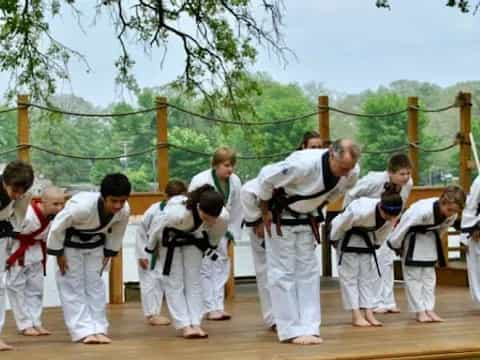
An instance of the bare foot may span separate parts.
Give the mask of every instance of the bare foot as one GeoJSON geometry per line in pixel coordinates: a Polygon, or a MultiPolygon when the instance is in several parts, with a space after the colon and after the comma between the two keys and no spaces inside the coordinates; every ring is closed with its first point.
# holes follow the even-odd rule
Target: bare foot
{"type": "Polygon", "coordinates": [[[197,337],[197,333],[191,326],[187,326],[182,329],[182,334],[184,338],[188,339],[197,337]]]}
{"type": "Polygon", "coordinates": [[[45,328],[41,326],[36,326],[35,328],[39,334],[40,335],[42,336],[51,335],[51,332],[45,328]]]}
{"type": "Polygon", "coordinates": [[[432,322],[432,319],[425,313],[427,312],[422,311],[417,313],[416,318],[417,322],[424,323],[432,322]]]}
{"type": "Polygon", "coordinates": [[[352,320],[352,325],[358,327],[368,327],[372,325],[370,322],[363,318],[359,318],[359,319],[352,320]]]}
{"type": "Polygon", "coordinates": [[[13,347],[5,343],[4,341],[0,340],[0,351],[9,351],[14,349],[13,347]]]}
{"type": "Polygon", "coordinates": [[[397,307],[392,307],[394,308],[390,308],[386,311],[388,311],[388,313],[399,313],[402,311],[397,307]]]}
{"type": "Polygon", "coordinates": [[[192,327],[195,332],[197,333],[200,338],[204,338],[208,337],[208,333],[201,328],[201,327],[197,325],[193,325],[192,327]]]}
{"type": "Polygon", "coordinates": [[[388,309],[384,308],[376,308],[378,309],[374,309],[373,312],[379,314],[384,314],[388,312],[388,309]]]}
{"type": "Polygon", "coordinates": [[[426,315],[430,318],[432,322],[444,322],[445,320],[439,316],[433,311],[429,310],[427,310],[426,313],[426,315]]]}
{"type": "Polygon", "coordinates": [[[312,345],[319,344],[323,342],[323,339],[317,336],[311,335],[307,335],[305,336],[301,336],[294,338],[290,340],[290,343],[300,345],[312,345]]]}
{"type": "Polygon", "coordinates": [[[214,311],[212,311],[207,314],[207,320],[217,321],[228,320],[231,318],[231,315],[226,312],[218,310],[214,311]]]}
{"type": "Polygon", "coordinates": [[[366,321],[370,323],[373,326],[380,327],[378,326],[383,326],[383,324],[375,318],[375,317],[372,310],[366,310],[366,314],[365,315],[366,321]]]}
{"type": "Polygon", "coordinates": [[[83,344],[91,345],[92,344],[99,344],[99,341],[95,335],[89,335],[80,340],[83,344]]]}
{"type": "Polygon", "coordinates": [[[352,309],[352,322],[353,326],[364,327],[366,327],[371,326],[370,322],[367,321],[364,317],[362,312],[358,309],[354,309],[353,311],[352,309]]]}
{"type": "Polygon", "coordinates": [[[33,327],[28,327],[30,328],[23,329],[21,332],[22,335],[27,336],[38,336],[41,334],[33,327]]]}
{"type": "Polygon", "coordinates": [[[110,344],[112,341],[109,337],[104,334],[100,333],[99,333],[95,335],[98,341],[98,343],[103,344],[110,344]]]}
{"type": "Polygon", "coordinates": [[[148,320],[149,324],[153,326],[165,326],[170,324],[171,323],[169,319],[163,316],[157,315],[155,315],[148,318],[148,320]]]}

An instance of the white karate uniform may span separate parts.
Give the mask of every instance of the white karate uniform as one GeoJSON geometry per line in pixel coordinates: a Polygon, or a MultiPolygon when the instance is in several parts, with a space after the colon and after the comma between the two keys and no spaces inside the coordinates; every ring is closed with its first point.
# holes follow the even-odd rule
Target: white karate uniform
{"type": "MultiPolygon", "coordinates": [[[[7,200],[6,194],[2,187],[2,194],[0,202],[0,221],[8,221],[12,226],[14,231],[20,231],[22,225],[26,215],[31,199],[31,194],[28,192],[17,200],[7,200]]],[[[11,243],[11,238],[7,237],[0,237],[0,334],[5,323],[6,291],[6,282],[5,284],[6,273],[5,269],[9,251],[8,247],[11,243]]]]}
{"type": "Polygon", "coordinates": [[[225,206],[230,216],[228,227],[229,236],[223,236],[219,243],[215,253],[218,255],[214,261],[211,256],[204,256],[201,270],[202,280],[202,288],[204,299],[204,307],[205,313],[224,310],[224,287],[228,279],[230,272],[230,260],[228,256],[228,237],[230,236],[237,240],[241,238],[242,209],[240,202],[240,196],[241,182],[238,176],[233,173],[228,180],[228,190],[226,194],[219,184],[213,169],[208,169],[194,176],[190,182],[189,191],[193,191],[203,185],[208,184],[214,186],[217,191],[224,195],[225,199],[225,206]]]}
{"type": "MultiPolygon", "coordinates": [[[[164,289],[162,271],[162,260],[157,257],[155,267],[151,270],[152,254],[146,253],[145,248],[148,244],[148,233],[155,217],[162,212],[166,202],[158,202],[151,205],[144,214],[143,218],[138,227],[136,234],[136,254],[141,296],[141,301],[143,310],[145,317],[148,317],[160,314],[164,295],[164,289]],[[143,269],[137,262],[141,259],[148,259],[148,269],[143,269]]],[[[161,251],[154,256],[164,256],[165,251],[161,251]]]]}
{"type": "MultiPolygon", "coordinates": [[[[282,236],[277,233],[276,226],[272,223],[272,237],[266,235],[266,246],[268,270],[268,279],[278,337],[282,341],[306,335],[319,335],[320,317],[320,272],[317,258],[314,251],[316,245],[311,227],[307,225],[282,226],[282,236]]],[[[333,201],[354,185],[358,175],[359,169],[358,165],[346,176],[337,179],[331,174],[328,164],[329,150],[321,149],[308,149],[294,152],[283,161],[266,166],[260,171],[258,178],[259,188],[257,198],[266,201],[272,199],[274,190],[282,187],[287,197],[298,196],[309,196],[309,199],[300,199],[290,204],[289,209],[299,213],[297,220],[308,221],[307,215],[318,216],[317,209],[323,204],[333,201]]],[[[293,220],[293,217],[285,210],[280,218],[293,220]]]]}
{"type": "Polygon", "coordinates": [[[100,274],[104,258],[114,256],[121,250],[123,238],[127,227],[130,213],[128,203],[118,212],[102,227],[98,206],[101,195],[95,192],[82,192],[73,196],[66,204],[65,208],[57,214],[51,225],[47,242],[47,253],[56,256],[65,255],[68,269],[64,275],[58,270],[56,275],[58,290],[64,313],[65,322],[73,341],[78,341],[87,336],[100,333],[106,334],[108,329],[108,322],[106,316],[106,297],[105,286],[100,274]],[[96,234],[104,234],[105,240],[103,245],[100,240],[103,235],[96,235],[88,241],[82,240],[75,234],[68,240],[66,234],[69,228],[96,234]]]}
{"type": "MultiPolygon", "coordinates": [[[[7,273],[7,291],[12,309],[18,329],[22,331],[28,328],[42,326],[41,318],[43,306],[43,286],[44,282],[43,255],[41,242],[45,243],[49,228],[48,224],[42,232],[34,237],[37,242],[27,248],[24,254],[24,265],[22,266],[17,262],[11,267],[7,273]]],[[[31,205],[28,208],[26,216],[20,233],[27,235],[42,229],[41,221],[31,205]]],[[[12,249],[10,253],[13,254],[20,246],[20,241],[12,238],[12,249]]]]}
{"type": "Polygon", "coordinates": [[[375,303],[375,283],[380,281],[377,267],[374,260],[375,251],[384,241],[393,228],[393,222],[384,220],[378,211],[379,200],[364,197],[352,201],[343,212],[334,218],[331,225],[331,241],[337,244],[337,251],[340,255],[338,268],[343,302],[345,310],[360,309],[372,309],[375,303]],[[369,243],[368,245],[364,237],[368,237],[369,243]]]}
{"type": "Polygon", "coordinates": [[[253,222],[261,220],[261,213],[259,207],[259,201],[256,195],[259,190],[258,180],[255,178],[245,183],[241,190],[241,202],[243,209],[244,218],[246,230],[249,238],[252,252],[254,267],[256,275],[256,281],[260,302],[263,319],[268,327],[274,326],[275,322],[273,317],[272,302],[268,286],[267,271],[266,248],[265,239],[257,237],[254,231],[253,222]]]}
{"type": "Polygon", "coordinates": [[[468,246],[468,251],[466,254],[468,277],[470,291],[472,298],[476,303],[480,303],[480,241],[473,240],[470,233],[475,229],[480,229],[480,176],[477,176],[471,187],[470,192],[467,198],[466,205],[462,214],[461,226],[462,230],[462,234],[460,240],[464,245],[468,246]]]}
{"type": "Polygon", "coordinates": [[[398,224],[387,238],[387,243],[391,248],[401,252],[403,271],[409,308],[411,312],[429,311],[434,309],[435,301],[435,287],[436,283],[435,264],[440,260],[439,256],[443,254],[439,238],[440,234],[448,229],[455,221],[457,215],[447,218],[441,218],[438,209],[438,198],[429,198],[420,200],[410,206],[403,215],[398,224]],[[420,226],[429,231],[421,231],[413,232],[415,226],[420,226]]]}
{"type": "MultiPolygon", "coordinates": [[[[203,315],[203,302],[200,271],[202,264],[202,251],[194,245],[175,247],[170,274],[163,277],[165,293],[169,310],[174,322],[174,326],[179,329],[189,326],[199,326],[203,315]]],[[[203,236],[202,232],[207,232],[211,245],[217,245],[227,230],[227,226],[229,219],[228,213],[225,207],[213,227],[203,223],[193,231],[195,224],[193,213],[186,208],[186,197],[182,195],[171,197],[161,214],[155,218],[148,234],[149,240],[148,246],[149,252],[153,252],[157,244],[162,245],[162,237],[165,228],[171,228],[190,233],[198,238],[203,236]]],[[[162,257],[162,262],[165,263],[165,257],[162,257]]],[[[160,252],[167,251],[163,247],[160,252]]]]}
{"type": "MultiPolygon", "coordinates": [[[[374,307],[378,309],[393,309],[397,307],[394,292],[394,264],[395,254],[387,245],[384,241],[377,251],[377,258],[382,276],[380,281],[374,283],[375,303],[374,307]]],[[[343,204],[344,208],[354,200],[363,197],[374,198],[379,199],[384,190],[384,185],[389,182],[389,175],[387,170],[382,172],[370,172],[360,179],[353,188],[346,193],[343,204]]],[[[413,187],[413,182],[411,178],[402,188],[400,194],[405,208],[407,200],[413,187]]]]}

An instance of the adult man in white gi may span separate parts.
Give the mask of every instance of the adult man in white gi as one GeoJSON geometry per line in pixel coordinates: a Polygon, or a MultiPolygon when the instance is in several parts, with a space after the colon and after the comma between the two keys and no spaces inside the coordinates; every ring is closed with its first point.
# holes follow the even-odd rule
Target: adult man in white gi
{"type": "Polygon", "coordinates": [[[319,241],[318,224],[321,219],[321,207],[332,201],[354,185],[358,176],[359,169],[356,164],[360,154],[358,147],[349,139],[336,140],[329,149],[311,149],[294,152],[283,161],[264,167],[258,175],[259,191],[257,195],[260,200],[259,205],[262,215],[262,225],[265,229],[269,286],[272,299],[273,312],[279,339],[301,345],[322,343],[322,339],[319,337],[320,315],[319,290],[320,284],[320,275],[317,258],[314,252],[315,240],[319,241]],[[271,228],[273,220],[275,227],[271,228]]]}
{"type": "Polygon", "coordinates": [[[83,192],[75,195],[67,203],[65,207],[55,218],[51,226],[47,242],[47,253],[56,256],[59,269],[57,273],[57,284],[62,305],[66,324],[73,341],[80,341],[85,344],[108,344],[112,340],[107,336],[108,322],[106,316],[106,298],[105,287],[102,277],[103,271],[112,257],[118,254],[121,249],[123,237],[125,233],[130,213],[127,201],[131,190],[131,184],[125,175],[118,173],[105,175],[100,187],[100,193],[92,192],[83,192]]]}
{"type": "Polygon", "coordinates": [[[250,240],[251,247],[256,278],[257,287],[263,319],[266,325],[274,331],[276,325],[273,317],[272,302],[268,286],[267,271],[266,246],[264,236],[263,227],[257,226],[263,222],[259,205],[259,198],[255,195],[259,193],[259,188],[258,179],[254,178],[243,185],[241,191],[241,202],[243,210],[244,222],[245,227],[250,240]],[[256,230],[261,231],[258,235],[256,230]]]}

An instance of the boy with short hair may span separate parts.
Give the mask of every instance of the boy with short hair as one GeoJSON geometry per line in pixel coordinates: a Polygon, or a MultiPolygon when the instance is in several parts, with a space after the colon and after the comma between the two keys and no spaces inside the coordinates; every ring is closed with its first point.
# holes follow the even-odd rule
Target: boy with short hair
{"type": "Polygon", "coordinates": [[[131,191],[131,184],[125,175],[118,173],[105,175],[101,183],[100,192],[82,192],[75,195],[68,201],[65,207],[56,217],[52,223],[47,242],[47,253],[57,257],[58,269],[57,276],[57,284],[62,305],[66,324],[73,341],[88,344],[106,344],[111,343],[111,339],[107,337],[108,321],[106,317],[106,299],[105,286],[101,276],[111,257],[116,256],[121,249],[123,239],[128,223],[130,211],[127,201],[131,191]]]}
{"type": "MultiPolygon", "coordinates": [[[[7,250],[7,246],[9,238],[13,237],[20,228],[24,220],[31,197],[31,194],[26,191],[32,186],[34,179],[34,173],[31,165],[19,160],[8,163],[0,177],[0,331],[2,330],[5,320],[5,289],[4,274],[6,266],[7,250]]],[[[13,347],[0,340],[0,351],[12,350],[13,347]]]]}
{"type": "MultiPolygon", "coordinates": [[[[161,215],[170,198],[187,193],[187,187],[182,181],[176,180],[170,180],[165,188],[166,200],[152,204],[146,211],[136,233],[136,254],[138,262],[138,269],[141,297],[141,301],[144,314],[150,325],[169,325],[171,320],[160,315],[162,306],[163,298],[165,294],[165,289],[162,272],[162,261],[157,258],[157,253],[153,254],[149,254],[144,250],[148,243],[148,234],[156,217],[161,215]]],[[[163,259],[167,249],[160,249],[158,252],[163,259]]]]}
{"type": "Polygon", "coordinates": [[[7,291],[18,330],[26,336],[50,335],[49,331],[44,328],[41,321],[43,294],[43,279],[46,269],[46,239],[51,221],[58,212],[63,209],[65,202],[65,192],[58,187],[50,186],[45,188],[42,192],[40,201],[36,200],[32,201],[28,208],[25,220],[20,232],[13,240],[12,248],[7,263],[7,291]]]}

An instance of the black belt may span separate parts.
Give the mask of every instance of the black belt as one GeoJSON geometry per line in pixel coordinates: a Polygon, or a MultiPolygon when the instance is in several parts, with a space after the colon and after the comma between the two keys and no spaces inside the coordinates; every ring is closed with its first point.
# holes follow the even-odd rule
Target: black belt
{"type": "Polygon", "coordinates": [[[91,249],[105,245],[106,237],[105,233],[93,232],[85,232],[78,229],[73,228],[69,228],[66,230],[64,246],[66,247],[82,249],[91,249]],[[75,242],[71,240],[73,236],[77,237],[81,242],[75,242]],[[91,240],[97,237],[97,240],[92,242],[91,240]]]}
{"type": "Polygon", "coordinates": [[[375,250],[379,248],[380,246],[373,244],[369,236],[369,232],[375,235],[373,231],[368,231],[364,228],[356,227],[352,227],[346,234],[342,242],[341,251],[338,263],[340,267],[342,260],[344,252],[367,254],[372,254],[374,259],[379,277],[381,277],[381,273],[376,254],[375,250]],[[364,240],[367,247],[362,247],[348,246],[349,241],[354,234],[360,237],[364,240]]]}
{"type": "Polygon", "coordinates": [[[431,266],[435,266],[436,262],[438,261],[440,267],[445,267],[446,263],[441,244],[441,240],[437,229],[432,229],[427,227],[419,226],[411,227],[407,234],[407,236],[411,234],[409,245],[405,259],[405,265],[412,266],[427,267],[431,266]],[[433,232],[435,237],[435,241],[437,253],[437,261],[427,261],[413,260],[413,255],[415,246],[416,238],[416,233],[426,234],[428,232],[433,232]]]}
{"type": "Polygon", "coordinates": [[[0,238],[3,238],[14,237],[19,233],[14,231],[13,230],[13,226],[10,222],[6,220],[2,220],[1,222],[0,220],[0,238]]]}
{"type": "Polygon", "coordinates": [[[168,227],[164,229],[162,237],[162,246],[166,247],[167,251],[163,271],[163,275],[167,276],[170,274],[175,248],[183,246],[196,246],[201,251],[204,256],[210,256],[213,261],[217,260],[218,255],[212,252],[217,247],[210,244],[208,235],[204,230],[202,233],[202,237],[196,237],[191,233],[168,227]]]}
{"type": "Polygon", "coordinates": [[[249,227],[254,227],[262,223],[262,219],[261,217],[253,221],[247,221],[243,220],[242,225],[242,226],[249,227]]]}

